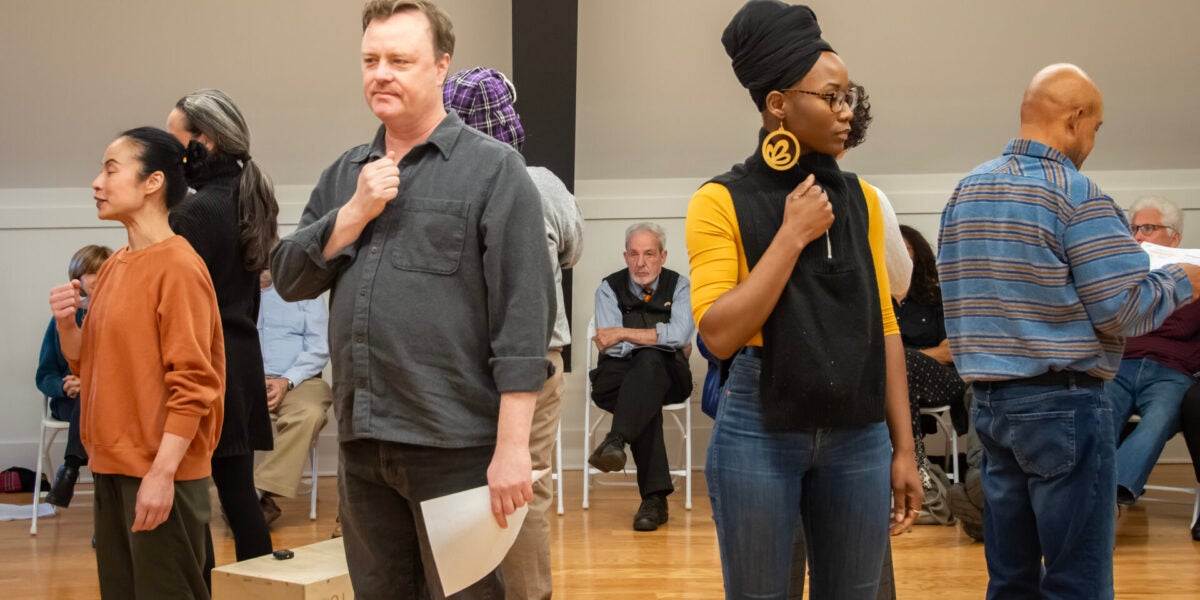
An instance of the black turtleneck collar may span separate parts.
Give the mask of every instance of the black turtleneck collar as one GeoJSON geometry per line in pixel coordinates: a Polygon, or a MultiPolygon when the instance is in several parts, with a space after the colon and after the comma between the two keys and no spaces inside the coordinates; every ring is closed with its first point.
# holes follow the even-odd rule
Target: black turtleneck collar
{"type": "Polygon", "coordinates": [[[227,157],[211,157],[190,168],[185,166],[185,173],[188,186],[198,191],[211,182],[218,179],[234,177],[240,175],[242,168],[235,159],[227,157]]]}

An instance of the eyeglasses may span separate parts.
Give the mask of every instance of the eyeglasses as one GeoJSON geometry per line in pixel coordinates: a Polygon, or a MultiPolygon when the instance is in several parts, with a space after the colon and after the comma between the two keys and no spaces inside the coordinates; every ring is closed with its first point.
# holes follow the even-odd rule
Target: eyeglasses
{"type": "Polygon", "coordinates": [[[1151,224],[1143,224],[1141,225],[1131,225],[1130,228],[1131,234],[1135,235],[1140,231],[1142,235],[1149,236],[1153,234],[1160,229],[1174,230],[1171,227],[1163,225],[1151,224]]]}
{"type": "Polygon", "coordinates": [[[801,93],[820,97],[826,100],[832,112],[840,112],[845,105],[849,110],[853,111],[858,104],[859,98],[859,93],[857,89],[844,90],[840,90],[836,92],[817,92],[795,89],[787,89],[780,92],[785,93],[801,93]]]}

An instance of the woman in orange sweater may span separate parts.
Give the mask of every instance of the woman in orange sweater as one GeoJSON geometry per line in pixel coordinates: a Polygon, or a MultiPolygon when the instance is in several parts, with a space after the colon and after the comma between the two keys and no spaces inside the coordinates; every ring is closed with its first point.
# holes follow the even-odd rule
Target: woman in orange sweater
{"type": "Polygon", "coordinates": [[[168,223],[168,209],[183,199],[187,190],[183,173],[184,149],[170,134],[148,126],[124,132],[106,149],[102,170],[92,184],[99,218],[123,223],[129,242],[103,265],[90,289],[91,303],[81,328],[73,318],[81,303],[79,280],[54,288],[49,297],[64,355],[81,380],[81,435],[95,478],[95,532],[101,595],[106,598],[209,598],[203,575],[205,527],[210,515],[208,491],[211,457],[222,427],[224,371],[223,338],[214,290],[205,265],[184,238],[174,235],[168,223]]]}

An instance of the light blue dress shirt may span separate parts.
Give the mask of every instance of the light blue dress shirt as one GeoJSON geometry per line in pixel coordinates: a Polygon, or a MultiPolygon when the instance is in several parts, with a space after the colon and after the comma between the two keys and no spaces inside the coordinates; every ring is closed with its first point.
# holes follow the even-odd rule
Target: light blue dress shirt
{"type": "MultiPolygon", "coordinates": [[[[656,324],[657,342],[654,346],[662,348],[681,349],[690,343],[695,331],[690,300],[690,283],[686,276],[680,275],[672,299],[670,321],[656,324]]],[[[606,280],[602,280],[596,291],[594,303],[596,329],[618,327],[623,327],[623,320],[616,295],[606,280]]],[[[622,341],[606,349],[605,353],[614,357],[626,357],[636,348],[643,347],[627,341],[622,341]]],[[[630,291],[636,296],[641,296],[645,291],[630,277],[630,291]]],[[[661,275],[648,286],[652,292],[657,290],[661,275]]]]}
{"type": "Polygon", "coordinates": [[[330,359],[327,338],[329,317],[327,308],[322,298],[289,302],[283,300],[272,285],[261,292],[261,304],[257,324],[265,371],[267,377],[284,377],[295,387],[307,379],[320,375],[330,359]]]}

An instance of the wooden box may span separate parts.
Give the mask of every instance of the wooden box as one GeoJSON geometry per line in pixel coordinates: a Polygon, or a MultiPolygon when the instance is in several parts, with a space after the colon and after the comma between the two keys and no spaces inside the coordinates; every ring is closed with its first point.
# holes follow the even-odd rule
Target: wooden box
{"type": "Polygon", "coordinates": [[[212,600],[352,600],[354,595],[347,569],[347,563],[341,537],[293,549],[294,557],[286,560],[279,560],[269,555],[215,568],[212,572],[212,600]]]}

